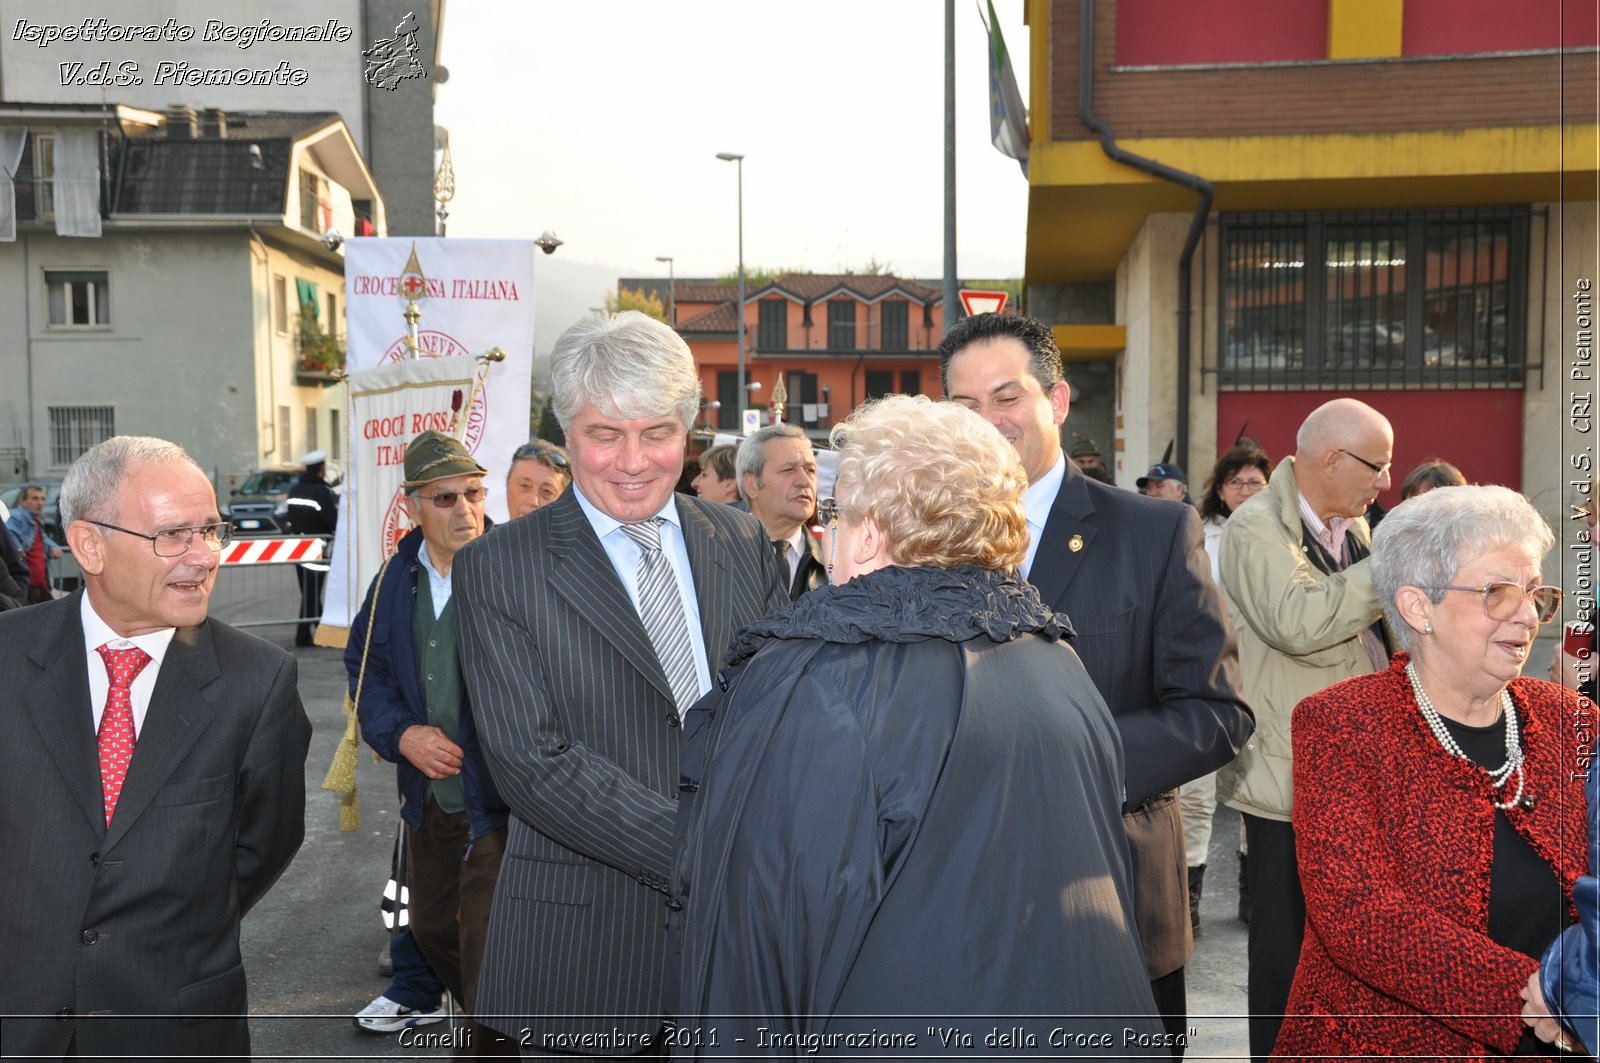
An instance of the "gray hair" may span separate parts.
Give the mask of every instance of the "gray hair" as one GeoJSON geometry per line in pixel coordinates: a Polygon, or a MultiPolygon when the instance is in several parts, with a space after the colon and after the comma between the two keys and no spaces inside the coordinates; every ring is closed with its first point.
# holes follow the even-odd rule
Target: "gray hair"
{"type": "Polygon", "coordinates": [[[138,463],[153,464],[187,462],[199,469],[198,463],[179,445],[156,437],[140,436],[115,436],[91,447],[72,464],[65,475],[58,501],[62,526],[66,527],[76,520],[117,518],[117,490],[129,466],[138,463]]]}
{"type": "Polygon", "coordinates": [[[553,409],[564,432],[585,406],[592,406],[606,417],[622,420],[672,415],[678,416],[687,432],[699,412],[700,382],[691,351],[676,330],[637,311],[626,311],[613,315],[587,317],[566,330],[552,349],[553,409]]]}
{"type": "Polygon", "coordinates": [[[762,478],[766,462],[765,447],[770,440],[782,438],[797,438],[807,442],[809,448],[810,442],[803,429],[793,424],[781,423],[763,427],[743,440],[738,447],[736,462],[736,477],[741,497],[747,498],[743,484],[745,474],[753,474],[759,483],[762,478]]]}
{"type": "MultiPolygon", "coordinates": [[[[1526,548],[1540,562],[1554,545],[1554,536],[1545,520],[1521,494],[1502,486],[1449,486],[1437,488],[1402,502],[1385,516],[1374,533],[1371,564],[1373,581],[1391,629],[1403,650],[1414,646],[1413,634],[1396,607],[1396,595],[1402,587],[1436,587],[1452,583],[1460,568],[1488,550],[1505,547],[1526,548]]],[[[1443,597],[1443,590],[1425,591],[1435,604],[1443,597]]]]}

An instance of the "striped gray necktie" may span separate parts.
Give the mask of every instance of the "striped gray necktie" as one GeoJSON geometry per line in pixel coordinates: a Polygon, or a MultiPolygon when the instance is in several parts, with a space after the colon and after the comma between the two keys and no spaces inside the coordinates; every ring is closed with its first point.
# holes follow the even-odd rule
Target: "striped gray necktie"
{"type": "Polygon", "coordinates": [[[642,550],[637,576],[640,616],[674,695],[680,715],[695,703],[701,694],[681,597],[674,572],[660,545],[660,529],[663,519],[656,517],[642,523],[622,525],[622,529],[642,550]]]}

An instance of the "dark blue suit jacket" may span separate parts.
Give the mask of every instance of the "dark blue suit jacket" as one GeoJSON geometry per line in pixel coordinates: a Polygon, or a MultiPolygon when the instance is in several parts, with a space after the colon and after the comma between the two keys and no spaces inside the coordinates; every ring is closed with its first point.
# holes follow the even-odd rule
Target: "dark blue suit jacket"
{"type": "MultiPolygon", "coordinates": [[[[358,717],[364,740],[382,757],[396,764],[402,817],[411,829],[420,829],[427,778],[399,752],[398,741],[408,727],[429,724],[422,688],[412,626],[417,582],[422,569],[418,556],[423,540],[421,528],[415,528],[400,540],[393,559],[380,579],[375,579],[359,614],[351,625],[345,656],[351,697],[355,697],[370,618],[374,626],[358,708],[358,717]],[[374,597],[378,606],[374,617],[374,597]]],[[[497,792],[477,744],[469,701],[464,699],[457,742],[464,751],[461,776],[472,838],[505,826],[509,811],[497,792]]]]}
{"type": "Polygon", "coordinates": [[[1136,910],[1152,978],[1162,976],[1184,965],[1192,944],[1186,898],[1182,831],[1175,800],[1153,800],[1232,761],[1254,729],[1253,716],[1241,697],[1236,641],[1204,550],[1202,529],[1195,509],[1182,503],[1145,497],[1086,478],[1069,459],[1066,476],[1050,510],[1029,575],[1045,603],[1068,616],[1077,634],[1073,645],[1116,720],[1124,748],[1126,771],[1125,818],[1133,854],[1136,910]]]}

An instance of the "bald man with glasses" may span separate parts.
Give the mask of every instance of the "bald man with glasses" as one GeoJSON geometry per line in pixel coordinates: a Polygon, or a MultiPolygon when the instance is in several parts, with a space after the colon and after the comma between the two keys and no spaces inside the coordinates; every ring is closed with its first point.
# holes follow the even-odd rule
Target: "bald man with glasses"
{"type": "Polygon", "coordinates": [[[1298,962],[1306,916],[1297,863],[1292,813],[1293,767],[1289,720],[1298,701],[1332,684],[1387,667],[1389,653],[1380,604],[1371,576],[1371,534],[1364,514],[1389,483],[1395,435],[1389,421],[1372,406],[1344,396],[1322,404],[1307,417],[1298,431],[1295,454],[1282,460],[1263,489],[1229,517],[1219,545],[1221,583],[1239,643],[1247,700],[1256,714],[1257,732],[1236,761],[1218,776],[1218,797],[1242,813],[1249,852],[1247,879],[1250,897],[1247,991],[1251,1058],[1262,1061],[1272,1052],[1298,962]]]}

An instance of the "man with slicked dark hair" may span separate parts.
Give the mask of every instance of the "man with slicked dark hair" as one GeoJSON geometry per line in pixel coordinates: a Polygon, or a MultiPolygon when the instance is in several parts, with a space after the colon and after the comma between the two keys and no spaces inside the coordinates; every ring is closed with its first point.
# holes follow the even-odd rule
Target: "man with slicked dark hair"
{"type": "Polygon", "coordinates": [[[948,332],[938,350],[946,397],[985,416],[1015,448],[1030,480],[1024,500],[1031,540],[1023,571],[1047,605],[1068,616],[1077,634],[1073,645],[1116,719],[1124,746],[1126,769],[1123,817],[1129,836],[1135,911],[1153,991],[1169,1034],[1184,1032],[1186,1011],[1183,969],[1192,948],[1182,831],[1175,788],[1231,762],[1253,730],[1253,716],[1241,698],[1236,644],[1204,550],[1201,525],[1192,506],[1143,497],[1092,480],[1064,455],[1060,431],[1068,415],[1070,391],[1062,375],[1061,356],[1049,327],[1026,315],[987,314],[966,318],[948,332]]]}

